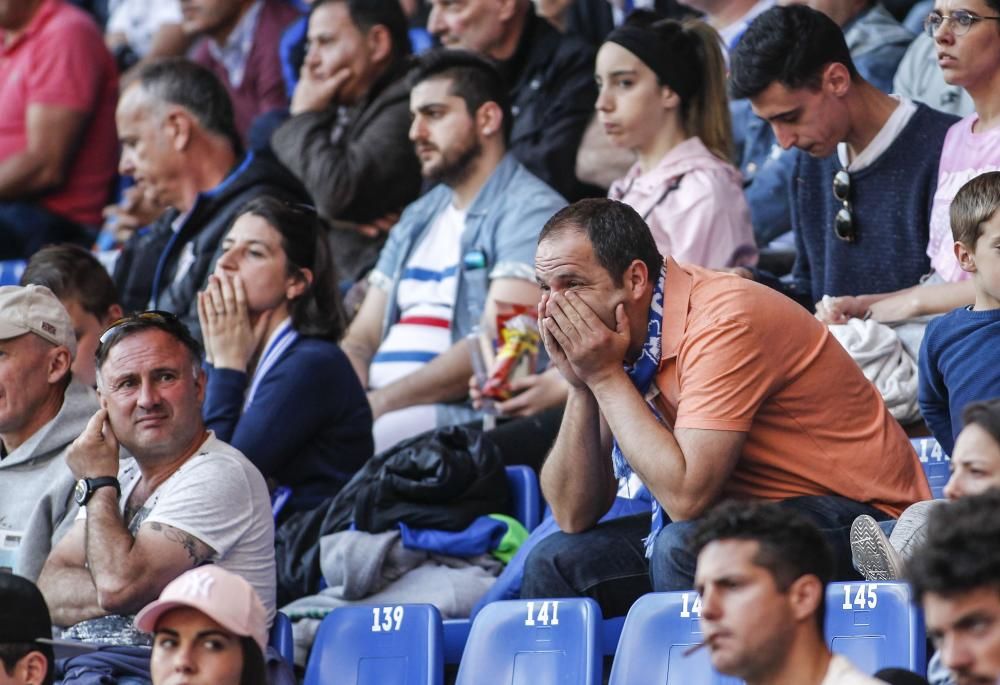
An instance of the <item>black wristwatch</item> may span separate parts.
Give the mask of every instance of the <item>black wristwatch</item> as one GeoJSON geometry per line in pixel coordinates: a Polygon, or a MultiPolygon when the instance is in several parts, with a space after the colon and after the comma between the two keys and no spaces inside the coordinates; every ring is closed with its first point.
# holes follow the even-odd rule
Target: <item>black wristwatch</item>
{"type": "Polygon", "coordinates": [[[113,486],[120,497],[121,493],[120,483],[116,477],[105,476],[107,477],[89,478],[84,478],[77,481],[74,492],[74,499],[79,506],[85,506],[97,490],[106,486],[113,486]]]}

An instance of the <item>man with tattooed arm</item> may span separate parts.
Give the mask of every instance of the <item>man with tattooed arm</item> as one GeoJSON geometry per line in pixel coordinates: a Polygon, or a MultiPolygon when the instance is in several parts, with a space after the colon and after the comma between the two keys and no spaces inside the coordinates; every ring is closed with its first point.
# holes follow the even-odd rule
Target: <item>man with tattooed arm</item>
{"type": "Polygon", "coordinates": [[[82,511],[68,534],[56,545],[46,562],[38,582],[51,611],[54,625],[68,627],[63,637],[121,645],[149,644],[147,638],[133,629],[131,615],[157,597],[166,584],[190,568],[213,562],[246,578],[262,598],[271,622],[275,609],[274,533],[267,487],[261,474],[241,453],[206,430],[200,415],[206,387],[199,345],[176,318],[164,312],[144,312],[120,320],[105,332],[96,353],[97,385],[102,406],[67,452],[67,463],[78,479],[75,495],[82,511]]]}

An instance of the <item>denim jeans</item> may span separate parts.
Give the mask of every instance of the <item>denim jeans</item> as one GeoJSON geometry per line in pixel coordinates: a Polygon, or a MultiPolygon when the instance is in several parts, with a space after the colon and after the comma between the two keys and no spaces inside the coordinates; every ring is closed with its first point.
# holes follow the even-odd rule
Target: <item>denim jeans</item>
{"type": "Polygon", "coordinates": [[[52,213],[40,205],[27,202],[0,202],[0,260],[26,259],[43,247],[48,244],[71,242],[87,247],[93,242],[94,236],[85,228],[70,220],[52,213]]]}
{"type": "MultiPolygon", "coordinates": [[[[646,560],[642,541],[649,533],[649,516],[645,514],[602,523],[590,530],[579,534],[556,533],[538,544],[526,561],[521,597],[554,597],[589,596],[600,604],[605,617],[624,615],[636,598],[651,591],[687,590],[692,588],[696,559],[688,548],[688,540],[700,520],[672,522],[663,527],[655,540],[651,557],[646,560]]],[[[868,505],[837,496],[809,496],[785,500],[775,505],[795,511],[817,525],[833,549],[835,561],[835,578],[846,580],[859,578],[851,563],[849,529],[856,515],[867,514],[879,521],[887,519],[888,515],[868,505]]]]}

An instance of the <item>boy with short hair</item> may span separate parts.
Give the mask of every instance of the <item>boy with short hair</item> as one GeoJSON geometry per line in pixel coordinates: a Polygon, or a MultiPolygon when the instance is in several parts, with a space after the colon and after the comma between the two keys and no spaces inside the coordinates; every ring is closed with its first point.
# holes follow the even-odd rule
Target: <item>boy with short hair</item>
{"type": "Polygon", "coordinates": [[[962,270],[972,274],[976,302],[970,307],[959,308],[934,320],[928,327],[920,352],[919,401],[921,412],[931,431],[946,453],[951,454],[955,438],[961,429],[961,410],[968,403],[1000,396],[1000,367],[993,353],[1000,342],[1000,210],[1000,172],[988,172],[972,179],[961,188],[952,202],[950,213],[955,255],[962,270]]]}
{"type": "Polygon", "coordinates": [[[72,366],[73,378],[89,387],[96,386],[96,374],[94,366],[94,356],[100,336],[111,323],[122,317],[123,312],[115,285],[105,268],[92,253],[81,247],[69,243],[47,247],[36,253],[30,260],[21,279],[21,285],[36,284],[48,287],[65,307],[71,318],[77,342],[77,353],[72,366]]]}

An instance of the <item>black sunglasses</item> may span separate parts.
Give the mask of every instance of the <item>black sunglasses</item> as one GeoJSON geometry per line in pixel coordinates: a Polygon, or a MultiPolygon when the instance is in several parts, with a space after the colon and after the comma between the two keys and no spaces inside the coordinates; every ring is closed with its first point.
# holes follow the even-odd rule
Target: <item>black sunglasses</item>
{"type": "Polygon", "coordinates": [[[834,221],[834,232],[839,239],[848,242],[855,242],[857,235],[853,217],[852,206],[850,202],[850,175],[845,169],[841,169],[834,176],[832,185],[834,198],[843,204],[837,212],[834,221]]]}
{"type": "Polygon", "coordinates": [[[135,323],[146,321],[157,323],[174,328],[184,328],[183,324],[177,316],[170,312],[159,310],[148,310],[127,315],[111,323],[102,334],[99,339],[99,344],[104,345],[116,330],[131,323],[135,323]]]}

